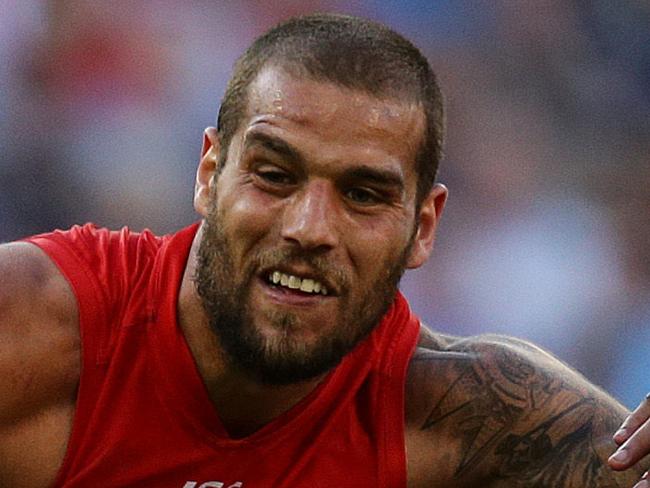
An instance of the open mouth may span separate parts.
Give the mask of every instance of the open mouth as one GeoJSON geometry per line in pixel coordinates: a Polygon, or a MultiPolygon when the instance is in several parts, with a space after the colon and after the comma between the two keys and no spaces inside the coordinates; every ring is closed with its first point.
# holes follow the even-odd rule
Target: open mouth
{"type": "Polygon", "coordinates": [[[275,286],[285,288],[289,290],[298,291],[310,295],[319,295],[328,296],[328,289],[320,281],[309,278],[303,278],[276,270],[269,273],[267,277],[268,283],[275,286]]]}

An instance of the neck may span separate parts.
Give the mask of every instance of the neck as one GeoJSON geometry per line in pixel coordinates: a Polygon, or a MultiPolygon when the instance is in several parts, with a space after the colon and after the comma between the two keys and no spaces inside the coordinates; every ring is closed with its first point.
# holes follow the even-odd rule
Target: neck
{"type": "Polygon", "coordinates": [[[312,391],[322,381],[323,376],[304,382],[280,386],[261,384],[236,368],[230,363],[217,338],[210,328],[210,322],[197,293],[193,280],[197,263],[197,253],[202,233],[202,227],[194,239],[180,288],[178,307],[178,321],[187,342],[205,386],[225,428],[232,437],[237,438],[248,436],[291,408],[312,391]]]}

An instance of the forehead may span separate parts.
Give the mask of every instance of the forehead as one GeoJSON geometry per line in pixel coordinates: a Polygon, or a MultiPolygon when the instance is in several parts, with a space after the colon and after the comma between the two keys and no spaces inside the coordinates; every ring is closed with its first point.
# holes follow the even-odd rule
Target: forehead
{"type": "Polygon", "coordinates": [[[337,157],[337,152],[353,157],[374,156],[395,160],[414,172],[414,160],[424,132],[424,112],[419,104],[392,98],[385,99],[376,97],[365,92],[346,88],[331,83],[295,77],[275,66],[263,69],[249,88],[247,115],[242,125],[245,132],[261,126],[281,134],[276,134],[309,149],[310,144],[316,145],[319,155],[337,157]]]}

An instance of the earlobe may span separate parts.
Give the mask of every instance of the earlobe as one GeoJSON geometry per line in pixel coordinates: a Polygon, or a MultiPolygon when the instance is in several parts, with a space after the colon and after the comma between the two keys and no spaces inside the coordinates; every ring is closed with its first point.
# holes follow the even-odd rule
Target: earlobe
{"type": "Polygon", "coordinates": [[[422,266],[428,259],[432,250],[438,224],[445,206],[448,194],[448,190],[443,184],[435,184],[428,195],[422,203],[419,214],[419,224],[409,256],[406,264],[407,268],[412,269],[422,266]]]}
{"type": "Polygon", "coordinates": [[[216,183],[216,178],[220,147],[219,137],[217,131],[214,127],[208,127],[204,132],[200,161],[197,169],[194,196],[194,206],[196,211],[201,215],[205,217],[208,213],[212,186],[216,183]]]}

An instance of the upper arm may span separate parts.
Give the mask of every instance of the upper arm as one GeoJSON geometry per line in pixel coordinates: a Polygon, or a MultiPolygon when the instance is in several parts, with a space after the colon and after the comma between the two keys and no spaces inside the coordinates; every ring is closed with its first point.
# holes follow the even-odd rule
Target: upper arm
{"type": "Polygon", "coordinates": [[[49,258],[36,245],[25,243],[13,243],[0,246],[0,379],[0,428],[11,425],[38,414],[48,407],[69,398],[75,392],[80,364],[76,298],[66,280],[49,258]]]}
{"type": "Polygon", "coordinates": [[[428,399],[419,401],[420,408],[411,412],[411,429],[417,432],[418,448],[435,457],[440,449],[440,438],[444,439],[451,480],[455,486],[536,487],[603,487],[632,486],[640,473],[615,473],[607,465],[607,459],[614,449],[612,435],[627,412],[621,405],[549,354],[525,342],[498,336],[484,336],[455,342],[442,353],[420,353],[411,364],[410,377],[424,386],[442,375],[442,384],[429,389],[428,399]],[[445,354],[450,355],[446,362],[439,359],[445,354]]]}

